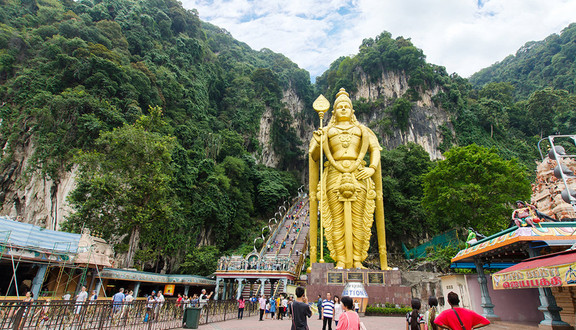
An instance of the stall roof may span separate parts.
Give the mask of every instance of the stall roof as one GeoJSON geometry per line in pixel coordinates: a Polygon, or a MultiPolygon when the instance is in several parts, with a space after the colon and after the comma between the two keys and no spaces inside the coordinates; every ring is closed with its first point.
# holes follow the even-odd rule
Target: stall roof
{"type": "Polygon", "coordinates": [[[473,262],[475,258],[480,258],[489,259],[494,262],[498,261],[503,262],[518,262],[527,258],[527,248],[529,244],[542,244],[547,246],[568,247],[572,245],[576,242],[576,222],[543,222],[535,228],[529,227],[518,228],[514,227],[505,230],[479,241],[473,245],[460,251],[451,261],[453,262],[473,262]]]}
{"type": "Polygon", "coordinates": [[[100,277],[118,280],[122,280],[144,282],[149,282],[167,284],[199,285],[212,286],[216,286],[216,281],[205,277],[196,275],[174,274],[162,274],[125,269],[109,268],[104,268],[100,273],[100,277]]]}
{"type": "Polygon", "coordinates": [[[77,253],[81,235],[77,234],[51,230],[30,224],[15,221],[5,217],[0,217],[0,245],[5,246],[13,246],[33,250],[40,250],[64,253],[77,253]]]}

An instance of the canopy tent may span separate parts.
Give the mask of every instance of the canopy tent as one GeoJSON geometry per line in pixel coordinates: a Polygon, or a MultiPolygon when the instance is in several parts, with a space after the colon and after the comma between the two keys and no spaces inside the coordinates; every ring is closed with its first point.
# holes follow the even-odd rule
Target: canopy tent
{"type": "Polygon", "coordinates": [[[564,251],[527,259],[515,265],[500,271],[492,275],[493,289],[508,289],[531,288],[545,287],[566,286],[576,286],[576,250],[568,250],[564,251]]]}

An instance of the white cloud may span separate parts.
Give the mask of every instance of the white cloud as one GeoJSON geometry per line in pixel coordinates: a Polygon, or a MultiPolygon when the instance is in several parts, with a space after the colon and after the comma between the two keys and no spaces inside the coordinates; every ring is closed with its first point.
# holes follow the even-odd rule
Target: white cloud
{"type": "Polygon", "coordinates": [[[455,72],[465,77],[512,54],[527,41],[540,40],[553,33],[558,33],[574,20],[573,15],[576,10],[576,1],[558,0],[482,0],[482,6],[478,6],[478,0],[336,0],[327,1],[313,0],[272,0],[268,1],[248,0],[183,0],[183,6],[189,9],[196,8],[202,19],[230,31],[235,38],[246,43],[255,49],[267,48],[285,55],[310,73],[314,77],[324,72],[334,60],[341,56],[356,54],[363,39],[375,37],[384,31],[390,32],[393,37],[401,36],[412,39],[415,46],[422,49],[427,57],[428,62],[445,66],[450,73],[455,72]]]}

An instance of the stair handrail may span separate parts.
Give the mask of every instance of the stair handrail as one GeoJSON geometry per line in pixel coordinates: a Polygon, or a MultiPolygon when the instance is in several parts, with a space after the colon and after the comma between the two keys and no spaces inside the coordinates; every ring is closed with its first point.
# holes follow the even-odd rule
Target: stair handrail
{"type": "Polygon", "coordinates": [[[272,239],[275,238],[278,233],[279,229],[280,228],[284,225],[287,215],[290,214],[294,207],[294,206],[304,197],[299,195],[297,198],[297,201],[293,203],[291,207],[287,210],[286,211],[282,217],[282,220],[279,222],[274,231],[268,238],[264,243],[260,251],[259,256],[259,258],[261,261],[264,254],[267,249],[267,247],[272,239]]]}
{"type": "MultiPolygon", "coordinates": [[[[290,231],[292,226],[289,227],[291,228],[289,228],[284,236],[284,242],[290,234],[290,231]]],[[[302,208],[297,211],[296,214],[305,208],[306,204],[307,203],[303,203],[302,206],[302,208]]],[[[275,254],[276,258],[280,252],[280,250],[283,248],[279,247],[275,254]]],[[[302,202],[302,200],[306,197],[301,197],[298,202],[302,202]]],[[[309,200],[307,199],[306,200],[309,204],[309,200]]],[[[296,206],[297,203],[296,203],[292,206],[296,206]]],[[[285,214],[288,215],[289,213],[285,214]]],[[[284,223],[283,224],[284,226],[284,223]]]]}
{"type": "MultiPolygon", "coordinates": [[[[309,219],[309,209],[307,212],[308,214],[303,220],[300,225],[299,230],[297,233],[297,235],[293,245],[292,246],[289,253],[288,254],[289,258],[291,258],[295,247],[301,234],[302,230],[307,219],[309,219]]],[[[304,209],[306,205],[309,204],[309,199],[303,206],[304,209]]]]}

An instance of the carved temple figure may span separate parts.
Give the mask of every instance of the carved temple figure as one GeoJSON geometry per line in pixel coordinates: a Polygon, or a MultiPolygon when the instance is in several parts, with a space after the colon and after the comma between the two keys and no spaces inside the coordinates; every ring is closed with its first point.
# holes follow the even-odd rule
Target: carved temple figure
{"type": "MultiPolygon", "coordinates": [[[[321,221],[330,255],[335,260],[337,268],[364,268],[362,262],[366,259],[369,246],[372,224],[376,222],[381,268],[388,269],[386,251],[380,156],[381,147],[374,132],[357,121],[349,94],[342,88],[336,96],[330,121],[326,127],[314,132],[309,148],[310,198],[310,247],[311,263],[316,262],[317,250],[317,238],[318,209],[321,209],[321,221]],[[322,179],[318,177],[321,159],[320,153],[321,148],[325,157],[322,179]],[[324,144],[320,149],[321,139],[324,144]],[[368,162],[364,159],[368,156],[368,162]]],[[[326,110],[330,106],[326,103],[326,110]]]]}

